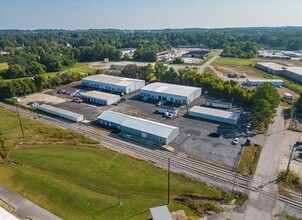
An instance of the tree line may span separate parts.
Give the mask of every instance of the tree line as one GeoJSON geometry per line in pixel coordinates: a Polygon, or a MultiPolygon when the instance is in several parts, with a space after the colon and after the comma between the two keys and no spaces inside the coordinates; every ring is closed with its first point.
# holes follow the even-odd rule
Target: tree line
{"type": "Polygon", "coordinates": [[[0,77],[5,78],[18,78],[28,76],[32,76],[46,72],[55,72],[72,65],[76,62],[91,61],[99,61],[108,58],[111,60],[121,60],[121,55],[120,48],[132,47],[137,49],[134,55],[134,60],[151,62],[156,61],[156,53],[180,46],[200,46],[205,45],[213,49],[221,48],[225,49],[224,56],[249,58],[254,56],[258,47],[264,47],[268,49],[302,50],[302,27],[284,27],[282,28],[237,28],[215,29],[176,29],[140,31],[104,30],[71,31],[59,30],[38,30],[32,31],[10,30],[0,30],[0,51],[5,51],[11,53],[8,55],[0,55],[0,62],[8,62],[10,69],[0,72],[0,77]]]}

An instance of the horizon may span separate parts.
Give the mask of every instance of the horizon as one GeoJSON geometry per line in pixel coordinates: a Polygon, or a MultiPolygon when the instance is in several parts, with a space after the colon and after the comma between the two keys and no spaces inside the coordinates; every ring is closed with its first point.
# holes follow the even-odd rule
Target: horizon
{"type": "Polygon", "coordinates": [[[243,1],[231,0],[227,1],[219,0],[190,0],[185,2],[180,0],[167,0],[163,1],[157,0],[147,0],[143,1],[130,0],[121,2],[117,0],[108,1],[102,0],[90,0],[89,2],[80,0],[66,0],[62,1],[58,0],[49,1],[43,0],[39,1],[35,0],[29,0],[25,1],[19,0],[2,0],[0,10],[0,30],[9,30],[13,29],[22,30],[53,29],[76,30],[99,29],[140,30],[184,29],[197,28],[211,29],[234,28],[263,27],[282,27],[291,26],[298,27],[302,26],[302,14],[300,10],[302,7],[302,2],[298,0],[289,0],[285,2],[282,0],[265,0],[243,1]]]}

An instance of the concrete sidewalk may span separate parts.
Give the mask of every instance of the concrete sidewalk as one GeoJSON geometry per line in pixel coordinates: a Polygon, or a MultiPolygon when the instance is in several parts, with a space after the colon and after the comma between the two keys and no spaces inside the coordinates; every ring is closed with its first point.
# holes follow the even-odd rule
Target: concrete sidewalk
{"type": "Polygon", "coordinates": [[[4,201],[15,208],[15,212],[13,214],[18,217],[23,219],[27,217],[33,220],[62,220],[62,218],[58,217],[46,210],[40,207],[28,200],[11,190],[1,184],[0,185],[0,199],[4,201]]]}

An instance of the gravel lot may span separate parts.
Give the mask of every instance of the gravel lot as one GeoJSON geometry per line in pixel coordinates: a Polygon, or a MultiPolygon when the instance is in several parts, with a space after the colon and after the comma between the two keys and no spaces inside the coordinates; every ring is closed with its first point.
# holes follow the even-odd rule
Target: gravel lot
{"type": "MultiPolygon", "coordinates": [[[[213,122],[209,121],[190,118],[186,117],[187,109],[186,105],[181,107],[177,116],[170,118],[163,117],[161,114],[157,113],[156,100],[149,102],[144,102],[138,99],[138,93],[135,94],[125,95],[126,102],[123,103],[117,106],[113,105],[109,106],[97,106],[93,104],[85,103],[75,103],[71,102],[72,98],[66,95],[58,94],[57,90],[48,91],[47,94],[61,99],[65,99],[65,102],[56,103],[54,106],[64,109],[83,114],[87,120],[94,122],[100,113],[106,110],[111,110],[147,119],[174,126],[179,127],[180,131],[180,135],[169,144],[178,151],[185,152],[188,156],[231,167],[236,167],[242,147],[247,137],[252,137],[256,135],[246,130],[246,124],[249,122],[250,114],[243,111],[239,121],[236,126],[213,122]],[[208,136],[209,132],[219,131],[222,135],[218,138],[212,138],[208,136]],[[238,137],[240,141],[238,145],[232,145],[231,142],[236,137],[238,137]]],[[[71,92],[78,90],[84,92],[88,89],[83,88],[77,83],[73,83],[58,89],[65,89],[71,92]]],[[[204,101],[204,97],[200,97],[189,105],[188,109],[195,105],[201,105],[204,101]]],[[[236,110],[241,109],[237,106],[234,106],[236,110]]]]}

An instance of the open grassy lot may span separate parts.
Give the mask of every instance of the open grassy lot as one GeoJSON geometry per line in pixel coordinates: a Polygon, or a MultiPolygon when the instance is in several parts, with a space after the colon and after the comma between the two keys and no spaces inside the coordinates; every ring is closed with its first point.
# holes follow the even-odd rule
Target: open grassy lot
{"type": "MultiPolygon", "coordinates": [[[[145,219],[150,218],[149,208],[165,204],[167,200],[167,172],[150,164],[106,149],[97,145],[91,145],[93,141],[79,134],[56,128],[42,123],[37,120],[21,117],[26,137],[22,138],[17,114],[0,108],[0,139],[9,150],[0,164],[0,182],[15,191],[37,204],[66,219],[145,219]],[[119,197],[121,193],[122,205],[119,205],[119,197]]],[[[217,209],[212,200],[224,202],[229,197],[226,192],[213,188],[176,174],[171,174],[171,202],[169,207],[170,211],[182,209],[191,217],[197,217],[197,212],[184,205],[173,200],[173,199],[182,195],[189,195],[194,194],[206,200],[199,200],[200,204],[217,209]]]]}
{"type": "Polygon", "coordinates": [[[274,62],[282,64],[287,63],[297,64],[301,64],[301,61],[293,60],[275,59],[258,58],[246,59],[241,58],[237,58],[221,57],[223,58],[216,59],[214,62],[214,64],[227,65],[253,65],[257,62],[274,62]]]}
{"type": "Polygon", "coordinates": [[[262,148],[263,147],[257,146],[250,146],[244,148],[242,154],[239,165],[238,166],[238,171],[243,174],[246,175],[250,175],[254,173],[257,167],[257,166],[260,156],[262,148]]]}
{"type": "Polygon", "coordinates": [[[0,63],[0,71],[3,70],[8,69],[8,65],[5,61],[5,63],[0,63]]]}
{"type": "MultiPolygon", "coordinates": [[[[150,217],[149,208],[155,206],[164,205],[167,201],[167,172],[150,164],[101,148],[99,149],[88,148],[80,146],[77,147],[68,145],[37,145],[33,146],[21,147],[12,151],[9,159],[16,162],[24,164],[23,166],[0,164],[0,170],[1,174],[0,181],[9,187],[38,204],[58,215],[66,219],[146,219],[150,217]],[[120,192],[122,199],[122,206],[118,205],[120,192]]],[[[205,197],[222,198],[224,194],[218,190],[185,178],[176,174],[172,174],[171,179],[171,195],[172,199],[177,196],[186,193],[194,193],[199,194],[205,197]]],[[[184,209],[187,214],[195,217],[195,213],[187,207],[173,201],[168,208],[172,210],[184,209]]]]}
{"type": "Polygon", "coordinates": [[[3,148],[9,149],[17,144],[21,142],[29,142],[33,143],[40,142],[49,142],[47,141],[56,142],[63,142],[75,144],[92,143],[96,143],[96,142],[77,133],[57,128],[51,126],[36,120],[21,116],[21,120],[24,130],[25,138],[22,137],[21,130],[17,114],[13,112],[0,108],[0,143],[2,143],[0,146],[0,153],[3,148]]]}

